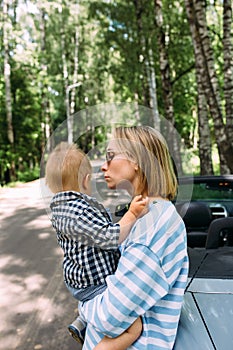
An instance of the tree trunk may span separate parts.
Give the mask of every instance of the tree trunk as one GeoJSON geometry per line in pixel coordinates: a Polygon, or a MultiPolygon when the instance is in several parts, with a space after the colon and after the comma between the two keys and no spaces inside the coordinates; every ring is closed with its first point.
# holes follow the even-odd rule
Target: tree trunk
{"type": "MultiPolygon", "coordinates": [[[[73,84],[76,85],[78,81],[77,80],[79,63],[78,60],[79,42],[79,34],[78,23],[76,27],[75,38],[75,43],[74,60],[74,67],[73,80],[73,84]]],[[[76,90],[74,89],[72,89],[71,94],[71,100],[70,111],[72,116],[75,112],[75,103],[76,97],[75,99],[76,94],[76,90]]]]}
{"type": "MultiPolygon", "coordinates": [[[[11,29],[11,25],[10,20],[8,15],[9,5],[9,0],[3,0],[3,36],[4,58],[4,71],[5,93],[6,119],[7,121],[7,135],[10,146],[11,155],[14,156],[14,135],[12,117],[12,108],[11,85],[11,67],[10,63],[9,44],[9,37],[11,29]]],[[[9,177],[8,182],[15,180],[15,163],[13,159],[12,159],[9,170],[9,177]]]]}
{"type": "MultiPolygon", "coordinates": [[[[63,69],[63,79],[66,92],[66,98],[67,120],[68,143],[73,143],[74,125],[74,117],[76,101],[76,88],[82,84],[77,80],[78,74],[79,63],[78,59],[79,43],[79,26],[78,22],[79,12],[79,1],[77,0],[74,5],[75,21],[75,25],[74,48],[74,67],[72,83],[73,84],[69,85],[69,77],[67,63],[66,55],[65,36],[65,30],[63,26],[64,20],[62,20],[61,29],[62,27],[61,38],[62,55],[63,69]]],[[[62,8],[61,11],[62,13],[62,8]]]]}
{"type": "MultiPolygon", "coordinates": [[[[233,146],[233,61],[232,56],[233,58],[232,41],[232,34],[231,30],[232,26],[232,0],[224,0],[223,5],[223,57],[224,57],[223,61],[224,67],[224,86],[225,106],[226,122],[226,126],[228,130],[229,140],[233,146]]],[[[232,161],[233,163],[233,158],[232,161]]]]}
{"type": "Polygon", "coordinates": [[[166,44],[167,37],[167,33],[165,33],[163,26],[164,26],[163,21],[162,4],[162,0],[154,0],[155,22],[156,27],[158,30],[158,41],[159,53],[160,69],[164,102],[165,110],[165,116],[169,123],[167,124],[166,131],[166,136],[169,147],[173,152],[173,156],[176,167],[179,174],[183,173],[179,141],[176,134],[175,129],[174,108],[173,101],[172,84],[170,74],[170,67],[166,44]]]}
{"type": "Polygon", "coordinates": [[[9,22],[10,20],[8,16],[8,7],[9,3],[8,0],[4,0],[3,3],[3,13],[4,17],[3,28],[4,56],[4,70],[5,92],[5,100],[7,123],[7,134],[9,143],[13,146],[14,142],[14,137],[12,119],[12,108],[11,87],[11,82],[10,78],[11,74],[11,68],[9,60],[10,56],[9,55],[9,39],[8,39],[11,28],[11,26],[9,22]]]}
{"type": "Polygon", "coordinates": [[[233,165],[232,158],[233,150],[232,146],[228,141],[228,132],[224,125],[222,113],[221,109],[220,96],[216,74],[214,67],[213,52],[210,43],[206,21],[205,8],[205,3],[201,1],[195,1],[185,0],[186,9],[191,31],[195,54],[196,66],[200,69],[200,73],[202,80],[202,85],[212,118],[213,117],[215,137],[218,149],[220,161],[220,171],[223,175],[233,171],[233,165]]]}
{"type": "Polygon", "coordinates": [[[198,126],[199,142],[199,146],[200,172],[201,175],[213,175],[214,173],[212,159],[212,147],[210,130],[208,116],[208,109],[204,92],[202,88],[200,72],[197,67],[196,71],[197,83],[197,91],[198,113],[198,126]]]}
{"type": "Polygon", "coordinates": [[[63,10],[63,1],[59,8],[60,18],[60,42],[61,50],[62,68],[63,86],[65,94],[66,115],[67,119],[67,126],[68,142],[71,143],[73,142],[73,127],[72,118],[70,117],[71,113],[70,106],[69,92],[70,94],[69,83],[69,78],[67,61],[66,54],[65,32],[65,28],[66,18],[64,17],[63,10]]]}
{"type": "MultiPolygon", "coordinates": [[[[138,44],[139,51],[138,52],[138,62],[140,62],[142,56],[143,60],[143,77],[147,78],[147,68],[145,62],[147,56],[146,53],[146,41],[143,32],[143,28],[142,17],[144,9],[143,2],[142,0],[133,0],[134,5],[135,9],[136,17],[137,28],[138,44]]],[[[149,97],[148,81],[144,79],[139,83],[142,83],[142,88],[144,105],[146,106],[150,106],[149,97]]],[[[151,125],[152,120],[148,120],[147,123],[151,125]]]]}
{"type": "Polygon", "coordinates": [[[45,10],[42,7],[40,10],[40,21],[41,43],[41,63],[40,61],[41,69],[41,119],[42,135],[43,142],[42,140],[42,145],[45,145],[47,142],[47,151],[49,152],[52,148],[50,136],[51,134],[51,127],[50,106],[48,96],[48,89],[47,78],[48,72],[46,55],[46,22],[45,18],[46,14],[45,10]]]}
{"type": "Polygon", "coordinates": [[[200,171],[200,175],[209,175],[213,174],[212,154],[212,150],[210,130],[208,117],[208,113],[207,102],[205,97],[205,93],[202,86],[202,70],[200,65],[200,61],[198,58],[201,53],[201,49],[197,39],[195,41],[195,24],[193,18],[192,12],[188,11],[188,17],[194,46],[194,50],[196,61],[196,70],[197,92],[198,116],[198,123],[199,145],[200,171]]]}
{"type": "Polygon", "coordinates": [[[59,8],[59,12],[61,17],[60,28],[60,38],[62,65],[63,80],[63,84],[65,92],[66,100],[65,102],[66,106],[67,128],[67,140],[69,144],[73,143],[73,116],[75,109],[75,88],[77,84],[78,56],[78,29],[76,25],[75,41],[74,44],[75,48],[74,61],[74,67],[73,84],[69,85],[69,76],[67,58],[66,51],[66,31],[65,24],[67,20],[64,13],[62,4],[59,8]],[[71,99],[70,97],[71,94],[71,99]]]}
{"type": "Polygon", "coordinates": [[[153,125],[156,129],[160,131],[160,118],[158,108],[157,93],[156,82],[156,78],[154,64],[153,53],[151,49],[152,48],[149,48],[148,57],[150,58],[145,60],[147,71],[147,76],[149,88],[150,100],[150,106],[153,112],[153,125]]]}

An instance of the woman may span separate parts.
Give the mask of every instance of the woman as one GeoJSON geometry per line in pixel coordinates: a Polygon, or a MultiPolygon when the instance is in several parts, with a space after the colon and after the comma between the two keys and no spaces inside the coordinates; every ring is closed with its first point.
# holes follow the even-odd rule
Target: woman
{"type": "Polygon", "coordinates": [[[149,127],[120,127],[115,130],[115,139],[110,142],[107,149],[106,162],[102,167],[109,189],[124,188],[133,196],[140,194],[144,197],[148,196],[150,201],[149,212],[136,222],[128,237],[121,246],[121,257],[115,274],[106,278],[107,288],[103,293],[92,300],[85,303],[80,303],[79,310],[88,323],[83,350],[92,350],[105,334],[109,337],[115,337],[123,333],[140,315],[143,323],[143,330],[139,338],[128,349],[150,350],[163,349],[172,349],[176,335],[188,272],[188,263],[185,226],[171,201],[177,193],[177,182],[166,143],[159,132],[149,127]]]}

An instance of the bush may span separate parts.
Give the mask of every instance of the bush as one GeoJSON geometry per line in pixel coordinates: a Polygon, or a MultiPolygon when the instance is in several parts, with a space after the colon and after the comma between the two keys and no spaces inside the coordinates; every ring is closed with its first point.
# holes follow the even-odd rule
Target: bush
{"type": "Polygon", "coordinates": [[[17,172],[17,177],[18,181],[23,182],[27,182],[32,181],[39,178],[40,170],[40,169],[38,166],[32,169],[28,169],[22,172],[20,171],[17,172]]]}

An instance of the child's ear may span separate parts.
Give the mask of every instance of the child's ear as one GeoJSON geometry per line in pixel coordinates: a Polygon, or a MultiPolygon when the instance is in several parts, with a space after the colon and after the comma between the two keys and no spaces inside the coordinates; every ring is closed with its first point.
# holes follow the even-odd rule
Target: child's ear
{"type": "Polygon", "coordinates": [[[83,180],[83,186],[84,190],[88,190],[90,185],[91,175],[92,174],[86,174],[83,180]]]}

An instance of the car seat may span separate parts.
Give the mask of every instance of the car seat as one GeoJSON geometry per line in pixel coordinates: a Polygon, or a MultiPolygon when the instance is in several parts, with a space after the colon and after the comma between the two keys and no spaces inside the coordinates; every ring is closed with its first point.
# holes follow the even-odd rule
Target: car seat
{"type": "Polygon", "coordinates": [[[225,218],[221,218],[213,220],[210,225],[208,232],[206,244],[206,249],[210,249],[217,248],[220,246],[227,245],[233,246],[233,217],[227,217],[225,218]]]}
{"type": "Polygon", "coordinates": [[[176,205],[177,210],[181,217],[182,217],[186,227],[187,235],[187,245],[192,248],[199,247],[205,247],[207,236],[207,232],[210,224],[212,220],[212,214],[209,206],[204,203],[200,202],[187,202],[185,203],[176,205]]]}

